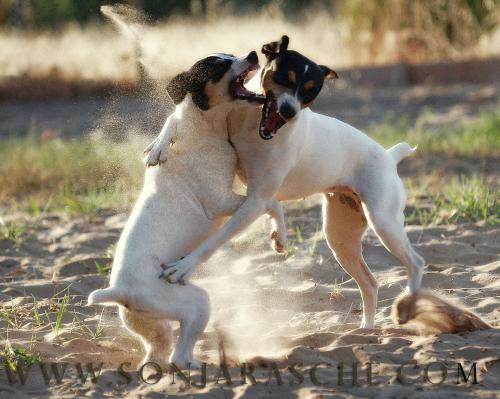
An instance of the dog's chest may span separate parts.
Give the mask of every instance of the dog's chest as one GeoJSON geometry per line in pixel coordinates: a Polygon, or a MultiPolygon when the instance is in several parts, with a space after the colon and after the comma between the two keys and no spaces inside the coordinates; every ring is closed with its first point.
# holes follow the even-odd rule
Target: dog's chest
{"type": "Polygon", "coordinates": [[[167,175],[175,175],[191,182],[201,190],[205,191],[218,190],[227,186],[231,185],[234,178],[237,160],[235,151],[228,141],[223,139],[222,135],[204,135],[203,132],[199,132],[197,137],[181,137],[172,147],[167,161],[166,168],[167,175]]]}

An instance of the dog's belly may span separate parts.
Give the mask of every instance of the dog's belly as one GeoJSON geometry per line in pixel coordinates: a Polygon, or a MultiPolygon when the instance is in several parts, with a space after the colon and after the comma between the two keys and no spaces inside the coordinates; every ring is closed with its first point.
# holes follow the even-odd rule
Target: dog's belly
{"type": "Polygon", "coordinates": [[[276,195],[276,199],[280,200],[291,200],[302,199],[316,193],[323,192],[333,185],[340,184],[344,184],[343,180],[329,176],[325,178],[321,178],[321,176],[311,176],[310,173],[301,173],[299,170],[297,173],[291,172],[285,179],[283,183],[280,187],[276,195]]]}
{"type": "MultiPolygon", "coordinates": [[[[338,120],[309,112],[304,112],[305,116],[303,124],[296,127],[303,137],[298,141],[299,155],[284,180],[277,194],[277,200],[289,200],[303,198],[318,192],[325,192],[336,186],[349,186],[355,191],[360,190],[359,183],[365,173],[367,160],[383,158],[386,150],[358,130],[338,120]],[[306,130],[308,135],[303,135],[306,130]]],[[[372,164],[376,167],[377,161],[372,164]]]]}
{"type": "MultiPolygon", "coordinates": [[[[275,197],[279,200],[291,200],[303,198],[319,192],[323,192],[333,185],[340,185],[347,184],[351,179],[352,170],[344,170],[343,164],[333,157],[329,155],[319,154],[319,151],[315,151],[311,149],[307,153],[311,155],[303,156],[289,172],[284,179],[275,197]]],[[[305,145],[310,146],[310,144],[305,145]]]]}

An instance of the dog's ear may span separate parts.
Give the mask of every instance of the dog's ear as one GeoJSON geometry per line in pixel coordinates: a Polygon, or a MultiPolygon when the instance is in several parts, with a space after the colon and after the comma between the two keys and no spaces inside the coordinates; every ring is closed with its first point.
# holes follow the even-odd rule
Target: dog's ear
{"type": "Polygon", "coordinates": [[[192,80],[191,76],[189,72],[182,72],[176,76],[171,80],[167,86],[167,91],[169,95],[173,101],[176,105],[183,101],[188,92],[192,90],[192,80]]]}
{"type": "Polygon", "coordinates": [[[339,78],[337,73],[333,70],[328,67],[323,65],[319,65],[320,68],[323,73],[325,79],[337,79],[339,78]]]}
{"type": "Polygon", "coordinates": [[[188,93],[191,93],[194,104],[202,110],[209,110],[209,103],[208,98],[205,92],[205,86],[206,82],[195,78],[190,71],[186,72],[183,72],[174,77],[167,86],[167,92],[172,99],[175,105],[177,105],[182,102],[188,93]]]}
{"type": "Polygon", "coordinates": [[[274,59],[278,56],[278,42],[274,41],[276,42],[271,42],[263,45],[261,52],[262,50],[262,52],[266,57],[268,61],[272,61],[274,59]]]}
{"type": "Polygon", "coordinates": [[[287,35],[283,35],[279,42],[279,52],[282,53],[286,51],[287,51],[289,43],[289,38],[287,35]]]}
{"type": "Polygon", "coordinates": [[[262,49],[262,53],[265,55],[268,60],[268,61],[272,61],[274,59],[281,53],[285,52],[288,48],[289,40],[288,36],[285,35],[280,39],[279,43],[278,41],[271,42],[263,45],[262,49]]]}
{"type": "Polygon", "coordinates": [[[204,111],[208,110],[210,108],[209,101],[208,97],[205,92],[205,84],[200,84],[191,92],[192,94],[192,99],[195,105],[200,109],[204,111]]]}

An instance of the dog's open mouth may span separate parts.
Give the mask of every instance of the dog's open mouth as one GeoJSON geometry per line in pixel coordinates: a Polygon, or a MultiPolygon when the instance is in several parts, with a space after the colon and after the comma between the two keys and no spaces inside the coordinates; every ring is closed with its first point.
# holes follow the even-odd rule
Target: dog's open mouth
{"type": "Polygon", "coordinates": [[[258,69],[260,65],[256,64],[252,64],[233,80],[230,85],[230,89],[231,93],[235,99],[239,99],[244,100],[251,102],[257,102],[261,105],[265,100],[264,96],[252,92],[244,87],[245,80],[250,72],[258,69]]]}
{"type": "Polygon", "coordinates": [[[267,140],[271,139],[276,133],[279,128],[283,126],[287,122],[279,115],[278,111],[276,98],[272,92],[268,90],[262,111],[262,114],[259,129],[259,134],[262,139],[267,140]]]}

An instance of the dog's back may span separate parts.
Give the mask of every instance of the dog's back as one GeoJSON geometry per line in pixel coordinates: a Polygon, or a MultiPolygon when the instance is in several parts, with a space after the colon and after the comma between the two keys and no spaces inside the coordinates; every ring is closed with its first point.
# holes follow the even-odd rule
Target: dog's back
{"type": "Polygon", "coordinates": [[[236,153],[227,140],[227,132],[214,130],[213,125],[194,120],[189,111],[191,104],[187,101],[179,107],[184,108],[181,119],[177,121],[176,141],[168,153],[168,159],[163,166],[146,169],[144,186],[139,198],[134,207],[118,243],[112,269],[109,289],[97,291],[89,296],[89,303],[122,304],[130,300],[130,291],[135,295],[141,295],[140,286],[150,287],[152,281],[157,281],[167,288],[158,278],[162,271],[161,264],[179,259],[187,253],[208,236],[209,232],[220,223],[222,219],[209,220],[206,213],[211,204],[217,204],[231,190],[236,162],[236,153]]]}

